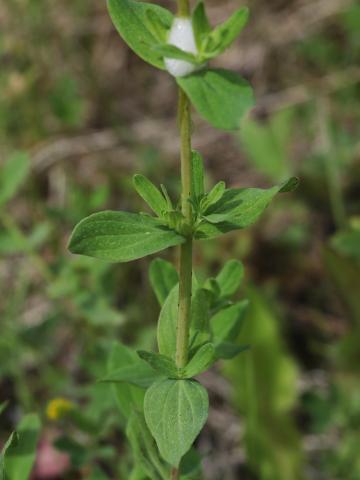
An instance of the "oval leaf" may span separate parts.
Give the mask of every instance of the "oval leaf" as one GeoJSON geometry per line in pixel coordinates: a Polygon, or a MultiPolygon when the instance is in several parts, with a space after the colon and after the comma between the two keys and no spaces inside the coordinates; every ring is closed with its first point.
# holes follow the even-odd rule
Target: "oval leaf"
{"type": "Polygon", "coordinates": [[[186,366],[184,370],[184,378],[191,378],[207,370],[214,363],[215,357],[215,349],[213,344],[207,343],[198,349],[195,354],[186,366]]]}
{"type": "Polygon", "coordinates": [[[138,174],[133,177],[133,183],[135,188],[138,193],[154,212],[158,217],[162,217],[164,213],[167,209],[167,201],[157,187],[148,179],[144,176],[138,174]]]}
{"type": "Polygon", "coordinates": [[[216,278],[216,280],[220,288],[221,296],[224,297],[229,297],[234,294],[239,287],[244,276],[244,266],[240,261],[236,260],[229,260],[224,266],[216,278]]]}
{"type": "Polygon", "coordinates": [[[168,357],[173,358],[176,350],[176,329],[178,314],[179,288],[177,284],[171,291],[164,303],[160,313],[158,324],[157,337],[159,352],[168,357]]]}
{"type": "Polygon", "coordinates": [[[242,7],[222,24],[216,27],[212,32],[208,34],[204,41],[204,45],[202,47],[204,51],[204,55],[206,59],[210,59],[220,54],[232,44],[238,36],[248,21],[249,15],[249,9],[246,7],[242,7]]]}
{"type": "Polygon", "coordinates": [[[72,253],[84,255],[108,261],[117,262],[125,262],[141,258],[169,247],[181,244],[185,241],[184,237],[162,225],[155,219],[146,215],[133,214],[124,212],[107,211],[91,215],[80,222],[75,228],[70,241],[69,249],[72,253]]]}
{"type": "Polygon", "coordinates": [[[170,378],[178,378],[178,373],[179,373],[174,361],[170,358],[164,355],[159,354],[151,352],[143,351],[138,351],[137,353],[141,359],[147,362],[152,369],[156,371],[160,374],[164,375],[170,378]]]}
{"type": "Polygon", "coordinates": [[[239,128],[241,119],[254,105],[254,100],[252,88],[247,82],[235,73],[230,71],[219,69],[206,69],[187,76],[177,78],[177,82],[186,93],[201,116],[216,128],[232,131],[239,128]]]}
{"type": "Polygon", "coordinates": [[[160,305],[163,305],[171,290],[179,281],[178,274],[175,268],[171,263],[159,258],[152,261],[150,266],[149,273],[150,282],[158,301],[160,305]]]}
{"type": "Polygon", "coordinates": [[[248,300],[243,300],[220,311],[213,316],[210,321],[210,326],[212,331],[214,343],[218,343],[228,341],[236,341],[238,336],[249,304],[248,300]]]}
{"type": "Polygon", "coordinates": [[[162,53],[155,50],[154,46],[166,41],[167,32],[171,27],[173,20],[172,14],[167,10],[157,5],[130,0],[108,0],[108,7],[111,18],[117,30],[124,40],[135,53],[144,60],[156,67],[161,69],[165,69],[162,53]]]}
{"type": "Polygon", "coordinates": [[[206,390],[198,382],[191,380],[173,380],[167,379],[158,382],[151,386],[145,396],[144,411],[147,424],[152,434],[155,439],[162,457],[173,466],[178,467],[181,459],[190,449],[205,423],[207,419],[209,402],[206,390]]]}

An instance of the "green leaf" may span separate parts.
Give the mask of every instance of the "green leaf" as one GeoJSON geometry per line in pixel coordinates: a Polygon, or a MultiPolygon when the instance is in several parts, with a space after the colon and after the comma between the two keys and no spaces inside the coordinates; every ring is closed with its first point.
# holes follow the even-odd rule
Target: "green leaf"
{"type": "Polygon", "coordinates": [[[145,9],[146,21],[147,27],[157,40],[159,44],[166,42],[168,38],[170,25],[172,24],[173,17],[171,17],[171,23],[168,19],[168,14],[173,15],[166,10],[166,15],[165,13],[166,18],[159,14],[158,9],[145,9]]]}
{"type": "MultiPolygon", "coordinates": [[[[134,408],[143,409],[144,392],[143,389],[136,386],[130,385],[126,379],[130,377],[130,370],[133,365],[137,366],[140,361],[135,351],[132,350],[119,342],[114,342],[110,354],[108,364],[108,376],[114,372],[114,378],[123,379],[120,383],[112,384],[112,390],[123,419],[127,419],[134,408]],[[128,368],[128,376],[125,377],[126,372],[121,373],[122,377],[120,375],[119,369],[120,370],[124,368],[128,368]]],[[[153,376],[154,372],[145,363],[145,368],[148,368],[148,373],[153,376]]],[[[148,384],[152,381],[149,379],[148,384]]],[[[137,368],[137,375],[139,375],[137,368]]],[[[143,379],[144,382],[145,375],[143,379]]]]}
{"type": "Polygon", "coordinates": [[[210,340],[209,319],[209,315],[211,295],[207,289],[199,288],[193,294],[191,309],[190,339],[190,345],[192,349],[210,340]]]}
{"type": "Polygon", "coordinates": [[[13,198],[20,188],[28,175],[30,168],[30,162],[27,154],[23,152],[16,152],[10,156],[1,168],[0,173],[0,207],[13,198]]]}
{"type": "Polygon", "coordinates": [[[138,193],[154,212],[158,217],[162,217],[167,210],[167,202],[166,200],[158,188],[149,180],[145,176],[137,174],[133,178],[133,183],[135,188],[138,193]]]}
{"type": "Polygon", "coordinates": [[[183,377],[186,378],[191,378],[207,370],[214,363],[215,357],[215,349],[213,344],[208,343],[200,347],[185,367],[183,377]]]}
{"type": "Polygon", "coordinates": [[[203,63],[193,54],[185,51],[179,48],[174,45],[168,44],[162,44],[158,45],[154,45],[153,49],[164,57],[167,58],[183,60],[195,64],[199,64],[203,63]]]}
{"type": "Polygon", "coordinates": [[[36,457],[36,451],[41,425],[38,416],[34,414],[30,414],[23,417],[16,430],[11,436],[5,446],[2,452],[2,464],[4,478],[11,480],[28,480],[36,457]]]}
{"type": "Polygon", "coordinates": [[[220,287],[220,293],[222,297],[229,297],[233,295],[239,288],[244,276],[244,266],[240,261],[236,260],[231,260],[226,263],[221,271],[216,278],[217,283],[220,287]]]}
{"type": "Polygon", "coordinates": [[[152,434],[155,439],[162,457],[173,466],[178,467],[181,459],[190,449],[205,423],[208,415],[208,396],[206,390],[198,383],[192,380],[173,380],[168,379],[157,382],[147,390],[145,397],[144,409],[146,422],[152,434]]]}
{"type": "Polygon", "coordinates": [[[210,206],[220,201],[224,194],[226,189],[226,185],[225,182],[221,181],[214,186],[210,192],[206,195],[201,202],[200,207],[202,211],[206,211],[210,206]]]}
{"type": "Polygon", "coordinates": [[[197,205],[204,194],[204,166],[202,157],[198,151],[192,150],[192,189],[193,199],[197,205]]]}
{"type": "Polygon", "coordinates": [[[211,59],[220,54],[230,46],[238,36],[248,21],[249,15],[249,9],[246,7],[242,7],[234,13],[231,17],[222,24],[218,26],[210,33],[206,37],[201,47],[201,51],[206,59],[211,59]]]}
{"type": "MultiPolygon", "coordinates": [[[[178,302],[179,288],[177,284],[171,291],[163,305],[159,318],[157,336],[159,352],[164,355],[170,358],[174,358],[174,353],[176,349],[176,330],[178,315],[178,302]]],[[[199,289],[194,278],[193,285],[193,297],[191,314],[190,343],[192,347],[198,344],[201,338],[201,343],[209,340],[208,320],[209,292],[204,289],[199,289]]]]}
{"type": "Polygon", "coordinates": [[[170,292],[179,281],[177,272],[174,266],[170,263],[162,259],[158,258],[151,261],[149,272],[150,282],[153,289],[160,305],[163,305],[170,292]]]}
{"type": "Polygon", "coordinates": [[[204,219],[204,223],[199,226],[195,234],[196,238],[212,238],[230,231],[245,228],[255,223],[274,197],[279,193],[291,191],[298,185],[298,179],[294,178],[281,185],[269,189],[247,188],[226,190],[220,201],[213,205],[205,212],[204,219]]]}
{"type": "Polygon", "coordinates": [[[146,363],[142,361],[137,363],[132,364],[121,367],[109,372],[106,376],[100,379],[99,382],[110,383],[125,383],[136,386],[142,388],[147,388],[155,382],[160,376],[146,363]]]}
{"type": "Polygon", "coordinates": [[[249,304],[248,300],[244,300],[219,311],[210,320],[210,326],[213,336],[213,340],[216,344],[227,341],[236,341],[238,336],[249,304]]]}
{"type": "Polygon", "coordinates": [[[156,67],[165,70],[162,54],[153,49],[155,45],[165,42],[167,33],[170,29],[173,21],[173,16],[169,11],[157,5],[130,0],[108,0],[108,9],[113,22],[117,30],[124,40],[135,53],[144,60],[156,67]]]}
{"type": "Polygon", "coordinates": [[[138,356],[149,364],[151,368],[160,374],[167,376],[169,378],[178,378],[178,370],[173,360],[165,355],[157,354],[152,352],[142,351],[138,351],[138,356]]]}
{"type": "Polygon", "coordinates": [[[203,0],[200,0],[195,7],[192,16],[192,21],[194,32],[197,47],[200,51],[202,44],[203,40],[211,31],[211,26],[208,19],[206,12],[205,7],[203,0]]]}
{"type": "Polygon", "coordinates": [[[253,91],[250,85],[242,78],[233,72],[221,69],[206,69],[194,73],[185,77],[178,77],[177,81],[180,86],[184,90],[199,113],[206,120],[215,127],[224,130],[237,130],[243,117],[254,105],[253,91]]]}
{"type": "Polygon", "coordinates": [[[155,218],[145,215],[134,214],[123,212],[108,211],[94,214],[81,221],[75,228],[70,241],[69,249],[72,253],[85,255],[108,261],[117,262],[126,262],[144,257],[169,247],[183,243],[185,239],[174,231],[162,225],[155,218]]]}
{"type": "Polygon", "coordinates": [[[174,353],[176,349],[176,326],[178,315],[178,306],[179,288],[177,284],[171,291],[164,303],[160,313],[158,324],[157,336],[159,352],[167,357],[174,358],[174,353]]]}
{"type": "Polygon", "coordinates": [[[180,468],[180,480],[198,480],[202,478],[201,471],[201,462],[202,458],[198,451],[194,448],[191,448],[189,452],[181,459],[180,468]]]}
{"type": "Polygon", "coordinates": [[[143,414],[137,411],[133,411],[129,419],[127,426],[126,433],[130,443],[136,464],[140,465],[148,477],[152,480],[167,480],[170,476],[170,469],[163,461],[160,457],[159,453],[153,438],[146,424],[143,414]]]}

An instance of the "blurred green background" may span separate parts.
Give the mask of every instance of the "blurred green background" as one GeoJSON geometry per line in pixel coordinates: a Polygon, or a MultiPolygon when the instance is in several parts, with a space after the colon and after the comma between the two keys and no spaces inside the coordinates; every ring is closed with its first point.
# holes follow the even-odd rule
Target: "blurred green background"
{"type": "MultiPolygon", "coordinates": [[[[212,22],[222,22],[240,4],[247,4],[252,11],[251,21],[235,46],[214,63],[237,70],[251,81],[256,92],[258,107],[233,136],[214,130],[194,114],[194,146],[204,154],[210,182],[225,179],[229,186],[268,186],[293,173],[301,178],[301,188],[277,200],[255,228],[196,246],[195,259],[199,275],[212,274],[229,258],[243,259],[247,271],[242,291],[252,305],[238,342],[251,344],[252,348],[225,366],[221,365],[201,378],[212,396],[209,421],[197,444],[204,458],[204,478],[211,480],[358,480],[360,476],[360,99],[360,5],[354,0],[206,0],[212,22]]],[[[109,19],[104,1],[0,0],[0,402],[9,401],[0,418],[0,445],[24,413],[35,411],[42,416],[43,426],[33,479],[128,479],[131,462],[120,417],[108,386],[95,383],[106,371],[107,357],[115,338],[137,346],[153,347],[158,306],[148,284],[148,260],[115,266],[70,255],[65,248],[72,228],[83,216],[105,208],[135,210],[146,208],[131,188],[131,176],[139,170],[158,184],[166,181],[172,195],[178,195],[178,140],[176,122],[176,90],[173,80],[162,72],[156,71],[132,54],[117,35],[109,19]],[[71,401],[79,415],[46,415],[48,402],[60,397],[71,401]]],[[[173,9],[175,1],[160,2],[173,9]]],[[[166,258],[174,259],[172,250],[166,258]]]]}

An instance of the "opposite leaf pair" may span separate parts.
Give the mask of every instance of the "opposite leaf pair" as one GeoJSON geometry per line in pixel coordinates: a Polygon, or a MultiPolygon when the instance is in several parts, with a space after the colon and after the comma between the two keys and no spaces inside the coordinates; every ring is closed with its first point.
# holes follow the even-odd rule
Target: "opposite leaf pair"
{"type": "Polygon", "coordinates": [[[174,17],[171,12],[157,5],[130,0],[108,0],[109,11],[114,24],[123,39],[136,54],[149,63],[158,68],[165,69],[165,58],[182,60],[193,64],[201,69],[190,74],[176,79],[179,86],[184,90],[199,113],[210,123],[215,127],[226,130],[234,130],[239,128],[241,120],[245,113],[253,107],[254,101],[252,90],[249,84],[234,72],[220,69],[213,69],[205,67],[206,62],[220,54],[231,45],[246,24],[248,17],[248,11],[245,7],[241,8],[222,24],[212,29],[207,18],[202,0],[195,8],[191,19],[197,50],[197,54],[190,53],[168,43],[169,33],[174,21],[174,17]]]}
{"type": "Polygon", "coordinates": [[[146,214],[136,214],[124,212],[107,211],[94,214],[81,221],[76,227],[71,238],[69,248],[71,252],[114,262],[125,262],[137,259],[186,242],[187,235],[197,239],[206,239],[213,238],[231,231],[248,227],[255,222],[278,193],[289,192],[297,187],[298,180],[293,178],[281,185],[266,189],[250,188],[226,189],[224,183],[220,182],[207,194],[204,189],[204,173],[202,157],[196,152],[192,152],[193,194],[191,200],[193,215],[192,225],[186,224],[178,206],[174,206],[164,186],[161,191],[142,175],[134,175],[134,187],[158,217],[158,219],[146,214]]]}
{"type": "MultiPolygon", "coordinates": [[[[206,420],[208,412],[208,398],[206,390],[192,378],[210,367],[218,358],[231,358],[246,348],[235,343],[247,308],[248,301],[232,303],[230,298],[238,288],[243,278],[244,269],[241,263],[235,260],[229,261],[215,278],[211,278],[200,284],[194,279],[194,295],[192,315],[192,344],[189,363],[182,369],[177,369],[170,346],[174,343],[177,314],[177,272],[171,264],[161,259],[157,259],[152,262],[150,269],[150,280],[162,308],[159,321],[158,336],[160,354],[141,351],[137,355],[125,346],[117,346],[116,359],[112,354],[111,371],[102,381],[114,383],[120,404],[126,416],[134,412],[138,423],[142,421],[141,412],[143,407],[147,427],[155,439],[162,458],[169,464],[177,467],[182,457],[188,452],[206,420]]],[[[128,423],[128,434],[132,439],[132,443],[145,441],[145,432],[134,433],[128,423]]],[[[161,463],[154,467],[149,458],[150,466],[145,462],[148,469],[155,468],[163,479],[161,470],[167,467],[161,463]]],[[[132,417],[131,424],[136,420],[132,417]]],[[[152,448],[148,441],[148,448],[152,448]]]]}

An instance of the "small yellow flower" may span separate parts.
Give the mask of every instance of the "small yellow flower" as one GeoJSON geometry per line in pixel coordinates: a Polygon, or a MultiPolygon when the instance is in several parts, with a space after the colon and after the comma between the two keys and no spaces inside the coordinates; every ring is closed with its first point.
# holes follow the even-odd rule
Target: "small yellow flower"
{"type": "Polygon", "coordinates": [[[49,419],[54,421],[60,419],[66,415],[70,411],[74,409],[75,405],[70,401],[64,398],[55,398],[48,403],[46,410],[46,414],[49,419]]]}

